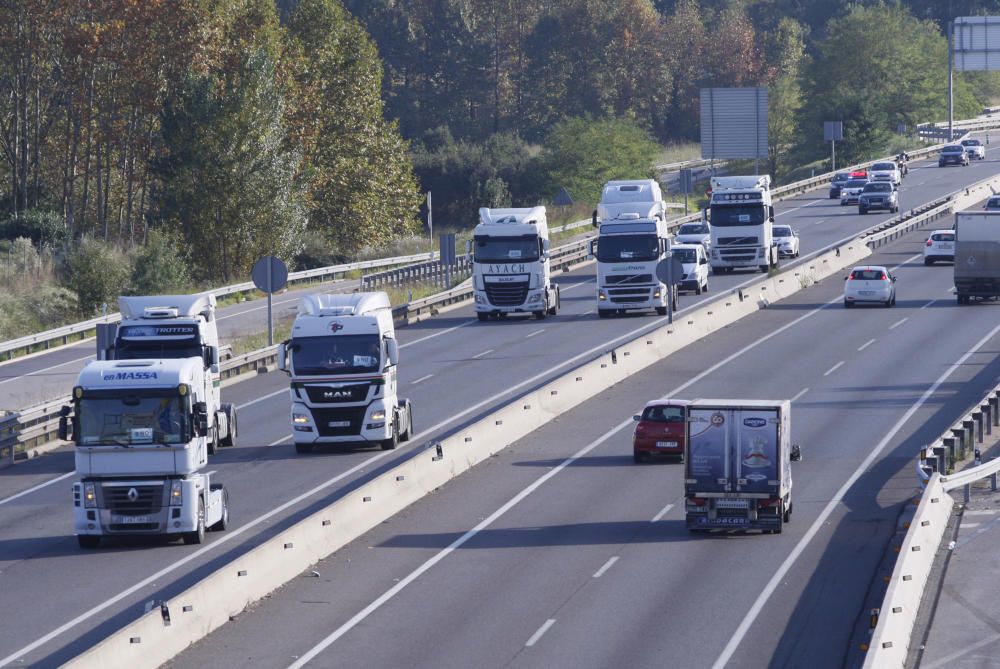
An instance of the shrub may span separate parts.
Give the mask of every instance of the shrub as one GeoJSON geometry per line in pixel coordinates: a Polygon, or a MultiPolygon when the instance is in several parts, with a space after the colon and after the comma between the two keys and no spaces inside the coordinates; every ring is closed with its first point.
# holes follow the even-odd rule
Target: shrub
{"type": "Polygon", "coordinates": [[[104,304],[108,304],[109,311],[113,311],[118,296],[125,292],[130,278],[131,270],[128,258],[115,248],[97,239],[84,236],[68,254],[65,266],[64,285],[77,293],[80,313],[86,317],[92,316],[104,304]]]}
{"type": "Polygon", "coordinates": [[[172,294],[187,292],[191,286],[191,275],[188,262],[179,249],[175,241],[162,232],[154,230],[149,233],[146,243],[135,256],[131,274],[129,292],[139,295],[172,294]]]}

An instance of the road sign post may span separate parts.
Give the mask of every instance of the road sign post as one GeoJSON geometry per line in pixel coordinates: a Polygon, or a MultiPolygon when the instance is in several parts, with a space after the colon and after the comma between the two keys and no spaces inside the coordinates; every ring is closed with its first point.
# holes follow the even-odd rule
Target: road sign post
{"type": "Polygon", "coordinates": [[[673,324],[673,314],[677,307],[677,292],[676,287],[680,282],[683,276],[683,263],[680,258],[674,255],[670,249],[670,243],[668,239],[666,257],[657,264],[655,270],[655,274],[660,281],[666,285],[667,295],[667,304],[668,324],[673,324]]]}
{"type": "Polygon", "coordinates": [[[267,302],[268,346],[273,346],[272,294],[283,289],[287,284],[288,271],[286,265],[277,257],[269,255],[261,258],[254,264],[251,274],[252,279],[256,287],[267,295],[267,302]]]}
{"type": "Polygon", "coordinates": [[[829,141],[831,144],[831,171],[836,171],[835,146],[835,142],[839,140],[843,140],[843,121],[824,121],[824,141],[829,141]]]}
{"type": "Polygon", "coordinates": [[[439,264],[444,267],[445,285],[446,288],[450,287],[451,281],[451,271],[457,260],[456,251],[456,236],[453,232],[439,235],[440,254],[439,252],[439,264]]]}

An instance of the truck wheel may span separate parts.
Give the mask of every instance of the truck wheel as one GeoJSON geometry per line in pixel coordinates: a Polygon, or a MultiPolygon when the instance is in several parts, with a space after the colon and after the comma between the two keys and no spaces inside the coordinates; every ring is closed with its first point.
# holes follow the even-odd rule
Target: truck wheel
{"type": "Polygon", "coordinates": [[[413,421],[412,408],[408,401],[406,402],[407,424],[406,430],[400,435],[400,441],[405,442],[409,441],[413,432],[413,421]]]}
{"type": "Polygon", "coordinates": [[[94,549],[100,547],[101,537],[97,535],[77,535],[79,547],[83,549],[94,549]]]}
{"type": "Polygon", "coordinates": [[[486,312],[477,312],[477,316],[479,321],[481,322],[485,322],[489,320],[489,314],[486,312]]]}
{"type": "Polygon", "coordinates": [[[547,308],[538,311],[534,311],[533,314],[537,320],[544,320],[547,316],[548,312],[547,308]]]}
{"type": "Polygon", "coordinates": [[[221,490],[222,496],[222,516],[216,523],[209,527],[209,531],[224,531],[228,528],[229,522],[229,511],[228,492],[222,484],[211,484],[210,488],[212,491],[221,490]]]}
{"type": "Polygon", "coordinates": [[[766,265],[761,265],[760,264],[759,269],[761,273],[768,273],[768,272],[770,268],[768,264],[764,264],[766,265]]]}
{"type": "Polygon", "coordinates": [[[657,314],[661,316],[666,315],[667,315],[668,311],[668,307],[664,306],[665,307],[656,307],[655,310],[657,314]]]}
{"type": "Polygon", "coordinates": [[[184,545],[194,545],[203,543],[205,536],[205,506],[203,498],[199,498],[198,506],[197,525],[196,531],[184,533],[183,538],[184,545]]]}
{"type": "Polygon", "coordinates": [[[548,311],[549,315],[557,315],[559,309],[561,305],[560,291],[557,286],[556,291],[555,300],[553,305],[548,311]]]}
{"type": "Polygon", "coordinates": [[[597,311],[599,318],[606,318],[610,317],[611,313],[610,311],[598,309],[597,311]]]}
{"type": "Polygon", "coordinates": [[[702,292],[706,293],[709,291],[709,287],[708,282],[706,277],[706,280],[702,288],[702,292]]]}
{"type": "Polygon", "coordinates": [[[237,413],[236,409],[232,404],[224,403],[222,408],[227,418],[228,430],[226,436],[219,441],[220,445],[224,447],[232,447],[236,445],[237,431],[237,413]]]}
{"type": "Polygon", "coordinates": [[[697,284],[695,290],[695,294],[697,295],[701,295],[703,291],[702,290],[702,286],[699,284],[697,284]]]}
{"type": "Polygon", "coordinates": [[[217,426],[211,430],[211,434],[208,443],[207,449],[208,455],[213,456],[217,453],[219,447],[218,430],[217,426]]]}
{"type": "Polygon", "coordinates": [[[313,445],[308,443],[296,442],[295,445],[295,449],[298,454],[306,454],[311,453],[313,449],[313,445]]]}
{"type": "Polygon", "coordinates": [[[379,443],[382,450],[393,450],[397,447],[399,442],[398,423],[398,418],[394,416],[393,421],[390,438],[384,440],[379,443]]]}
{"type": "Polygon", "coordinates": [[[790,517],[792,513],[793,509],[793,502],[789,501],[787,509],[784,510],[783,517],[783,523],[790,523],[790,517]]]}

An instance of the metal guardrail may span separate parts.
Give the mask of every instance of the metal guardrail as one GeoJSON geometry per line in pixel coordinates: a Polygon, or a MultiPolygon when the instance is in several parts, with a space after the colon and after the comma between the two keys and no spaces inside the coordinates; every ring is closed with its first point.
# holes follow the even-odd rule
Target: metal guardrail
{"type": "MultiPolygon", "coordinates": [[[[0,343],[0,359],[12,359],[18,351],[30,352],[38,347],[47,349],[54,345],[66,345],[74,338],[85,338],[98,324],[118,322],[122,318],[119,312],[73,324],[0,343]]],[[[362,261],[291,272],[288,277],[289,283],[297,283],[334,278],[339,274],[365,269],[403,265],[423,261],[433,260],[436,256],[435,251],[411,255],[362,261]]],[[[219,297],[223,297],[255,290],[253,282],[244,282],[204,292],[219,297]]]]}
{"type": "Polygon", "coordinates": [[[393,269],[361,276],[360,290],[365,291],[383,287],[418,282],[441,281],[450,275],[459,276],[472,273],[472,261],[469,255],[461,255],[456,258],[456,264],[449,268],[434,260],[408,265],[393,269]]]}
{"type": "MultiPolygon", "coordinates": [[[[953,121],[952,127],[953,131],[963,134],[980,131],[995,129],[1000,129],[1000,119],[990,119],[979,118],[975,119],[953,121]]],[[[925,124],[917,127],[916,134],[923,138],[935,138],[948,139],[948,122],[940,122],[932,124],[925,124]]],[[[956,141],[960,137],[955,137],[950,141],[956,141]]]]}

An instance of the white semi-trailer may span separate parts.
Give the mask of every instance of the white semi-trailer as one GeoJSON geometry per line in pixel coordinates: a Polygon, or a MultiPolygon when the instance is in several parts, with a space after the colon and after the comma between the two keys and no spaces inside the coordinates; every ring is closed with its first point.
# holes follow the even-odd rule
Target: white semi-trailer
{"type": "Polygon", "coordinates": [[[76,474],[81,478],[73,484],[74,529],[81,547],[96,548],[104,537],[136,535],[164,535],[184,538],[184,543],[202,543],[206,530],[225,530],[229,516],[227,493],[221,484],[211,483],[210,473],[200,471],[207,465],[210,442],[216,438],[209,415],[206,374],[199,360],[191,358],[151,360],[91,361],[80,373],[72,394],[72,404],[63,408],[60,424],[60,437],[74,442],[76,474]]]}
{"type": "Polygon", "coordinates": [[[301,298],[290,339],[278,346],[278,367],[291,376],[291,421],[296,452],[307,453],[320,444],[373,443],[388,451],[410,438],[413,424],[410,402],[397,396],[398,349],[389,299],[384,292],[345,294],[314,294],[301,298]]]}
{"type": "Polygon", "coordinates": [[[592,253],[597,261],[597,308],[600,318],[633,310],[654,310],[664,316],[668,310],[668,287],[657,278],[656,265],[667,256],[669,245],[669,234],[666,222],[666,208],[659,185],[654,179],[609,181],[603,188],[601,200],[593,216],[593,225],[599,229],[599,236],[592,244],[592,253]]]}
{"type": "Polygon", "coordinates": [[[470,244],[473,262],[474,309],[480,322],[493,318],[503,318],[513,313],[528,313],[541,320],[557,313],[560,305],[559,287],[552,283],[549,253],[549,237],[545,206],[531,208],[479,209],[480,223],[474,228],[474,237],[470,244]]]}
{"type": "Polygon", "coordinates": [[[765,273],[779,266],[779,250],[773,236],[774,209],[771,194],[771,179],[769,175],[741,176],[713,177],[710,182],[712,190],[710,204],[711,240],[710,265],[714,274],[724,274],[740,268],[758,269],[765,273]]]}
{"type": "Polygon", "coordinates": [[[982,300],[1000,298],[1000,212],[992,211],[957,211],[955,227],[956,233],[954,264],[954,282],[958,304],[969,304],[973,299],[982,300]]]}

